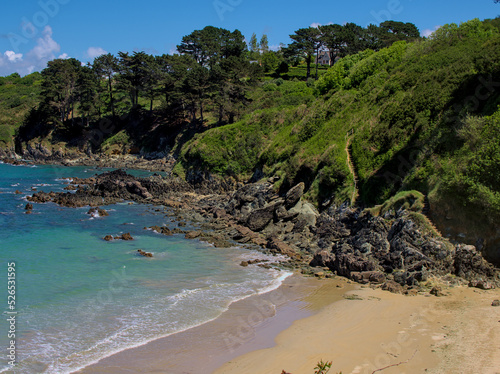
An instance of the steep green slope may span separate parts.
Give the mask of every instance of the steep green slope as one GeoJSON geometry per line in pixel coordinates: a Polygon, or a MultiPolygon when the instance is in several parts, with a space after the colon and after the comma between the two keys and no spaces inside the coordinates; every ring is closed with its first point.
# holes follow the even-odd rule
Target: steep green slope
{"type": "Polygon", "coordinates": [[[0,149],[14,148],[13,137],[17,129],[23,122],[26,115],[30,109],[38,104],[39,100],[39,96],[41,89],[41,77],[40,73],[33,73],[22,78],[17,74],[13,74],[7,77],[0,77],[0,149]]]}
{"type": "Polygon", "coordinates": [[[279,184],[284,188],[303,180],[308,188],[308,197],[320,207],[350,199],[354,186],[354,177],[348,168],[346,142],[350,138],[352,161],[358,179],[359,203],[367,207],[382,203],[400,191],[415,190],[429,196],[434,216],[441,225],[442,232],[473,243],[482,238],[492,243],[498,235],[496,225],[500,216],[500,148],[499,96],[500,78],[500,33],[491,23],[473,20],[458,26],[453,24],[442,27],[428,40],[408,44],[400,42],[378,52],[368,50],[341,60],[326,72],[315,85],[317,99],[285,103],[288,96],[276,88],[281,95],[255,95],[253,105],[263,108],[235,124],[210,130],[198,136],[183,147],[181,161],[184,168],[203,168],[219,173],[247,177],[260,168],[267,175],[281,176],[279,184]]]}

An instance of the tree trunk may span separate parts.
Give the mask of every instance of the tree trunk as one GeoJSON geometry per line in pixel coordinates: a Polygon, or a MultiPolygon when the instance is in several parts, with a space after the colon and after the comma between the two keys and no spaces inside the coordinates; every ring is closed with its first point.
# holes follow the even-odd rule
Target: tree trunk
{"type": "Polygon", "coordinates": [[[201,124],[203,125],[204,120],[203,115],[203,103],[200,97],[200,114],[201,124]]]}
{"type": "Polygon", "coordinates": [[[316,51],[316,74],[315,79],[318,80],[318,71],[319,55],[319,47],[316,51]]]}
{"type": "Polygon", "coordinates": [[[113,119],[115,116],[114,101],[113,97],[112,86],[112,79],[110,74],[108,77],[109,88],[110,98],[110,102],[112,113],[113,119]]]}
{"type": "Polygon", "coordinates": [[[307,70],[307,74],[306,79],[309,79],[310,75],[311,56],[312,55],[308,55],[306,58],[307,70]]]}
{"type": "Polygon", "coordinates": [[[219,121],[218,119],[219,124],[221,124],[223,119],[223,104],[220,104],[219,107],[219,121]]]}

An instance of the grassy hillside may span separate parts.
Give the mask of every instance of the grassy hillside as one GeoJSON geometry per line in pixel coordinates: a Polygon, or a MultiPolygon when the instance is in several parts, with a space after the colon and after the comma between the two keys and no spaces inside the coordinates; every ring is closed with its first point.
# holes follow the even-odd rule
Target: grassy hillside
{"type": "Polygon", "coordinates": [[[13,137],[17,129],[23,122],[26,115],[31,108],[39,104],[39,95],[41,91],[41,74],[36,72],[22,78],[16,73],[6,77],[0,77],[0,149],[13,148],[13,137]]]}
{"type": "Polygon", "coordinates": [[[359,203],[367,207],[382,203],[401,191],[417,190],[430,198],[435,212],[444,209],[452,222],[454,216],[468,216],[460,229],[466,238],[474,227],[476,236],[489,236],[500,218],[500,34],[493,22],[474,20],[460,25],[446,25],[428,39],[414,43],[398,42],[390,47],[377,52],[369,50],[344,58],[322,75],[313,88],[302,82],[269,81],[253,94],[253,105],[259,109],[235,124],[210,130],[197,136],[182,148],[182,164],[184,168],[205,168],[221,174],[251,175],[256,169],[262,169],[266,175],[280,175],[280,184],[285,187],[304,180],[308,189],[308,197],[320,207],[350,199],[354,186],[354,179],[348,168],[346,143],[349,139],[354,168],[359,179],[359,203]]]}

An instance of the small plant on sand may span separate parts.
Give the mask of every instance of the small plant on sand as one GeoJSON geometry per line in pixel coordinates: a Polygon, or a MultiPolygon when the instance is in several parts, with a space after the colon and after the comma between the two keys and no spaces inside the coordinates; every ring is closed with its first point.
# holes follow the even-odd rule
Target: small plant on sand
{"type": "Polygon", "coordinates": [[[315,368],[315,370],[314,374],[324,374],[328,373],[332,365],[332,362],[324,362],[321,360],[317,365],[315,368]]]}

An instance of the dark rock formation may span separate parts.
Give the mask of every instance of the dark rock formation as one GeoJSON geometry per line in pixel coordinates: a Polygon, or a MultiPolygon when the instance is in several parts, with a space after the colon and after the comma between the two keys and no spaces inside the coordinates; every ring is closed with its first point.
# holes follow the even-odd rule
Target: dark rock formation
{"type": "Polygon", "coordinates": [[[252,211],[249,215],[246,221],[246,225],[250,230],[258,232],[262,230],[270,223],[274,216],[275,206],[273,205],[267,205],[269,206],[252,211]]]}
{"type": "Polygon", "coordinates": [[[90,210],[86,213],[94,217],[100,217],[109,216],[109,213],[105,210],[98,207],[94,207],[90,209],[88,209],[90,210]]]}
{"type": "Polygon", "coordinates": [[[146,252],[141,249],[138,249],[137,251],[140,256],[152,258],[153,256],[153,254],[149,252],[146,252]]]}
{"type": "MultiPolygon", "coordinates": [[[[412,215],[403,210],[393,212],[385,218],[372,216],[368,213],[348,206],[332,207],[320,214],[311,204],[302,200],[306,185],[300,183],[281,196],[276,194],[270,180],[243,185],[230,178],[223,180],[200,173],[194,173],[188,178],[191,184],[177,178],[167,178],[157,175],[146,178],[135,178],[120,169],[85,179],[75,179],[72,183],[78,186],[76,192],[37,192],[27,198],[31,202],[42,203],[51,201],[60,205],[72,207],[93,206],[100,215],[98,206],[124,201],[153,204],[170,207],[178,219],[180,227],[187,221],[200,225],[197,230],[185,232],[178,227],[171,230],[164,226],[151,226],[156,232],[166,235],[181,233],[188,239],[196,239],[210,243],[216,247],[230,247],[233,240],[243,244],[259,246],[272,253],[285,255],[291,259],[290,266],[304,268],[304,263],[317,267],[328,274],[334,273],[364,283],[371,283],[393,292],[414,294],[417,287],[427,281],[431,275],[438,278],[454,275],[487,288],[486,280],[493,285],[500,282],[497,269],[487,262],[473,246],[455,245],[443,238],[431,236],[421,229],[412,215]],[[210,182],[214,182],[214,187],[210,191],[210,182]]],[[[132,240],[130,234],[125,234],[117,239],[132,240]]],[[[306,273],[313,275],[314,271],[305,269],[306,273]]]]}
{"type": "Polygon", "coordinates": [[[285,198],[285,206],[288,210],[289,209],[296,205],[303,195],[305,187],[305,184],[302,182],[297,185],[293,187],[286,193],[285,198]]]}
{"type": "MultiPolygon", "coordinates": [[[[154,225],[156,226],[151,226],[150,229],[158,233],[165,235],[170,236],[174,234],[168,227],[164,226],[158,226],[154,225]]],[[[147,229],[146,227],[145,229],[147,229]]]]}

